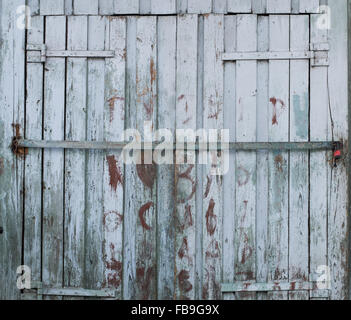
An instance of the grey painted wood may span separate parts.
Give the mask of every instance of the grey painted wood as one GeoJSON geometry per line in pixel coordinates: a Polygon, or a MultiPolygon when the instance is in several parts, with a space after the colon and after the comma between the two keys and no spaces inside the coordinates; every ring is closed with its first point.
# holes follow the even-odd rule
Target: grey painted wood
{"type": "Polygon", "coordinates": [[[43,15],[63,15],[65,12],[65,0],[40,0],[40,14],[43,15]]]}
{"type": "Polygon", "coordinates": [[[99,0],[73,0],[73,10],[75,15],[94,15],[98,14],[98,12],[99,0]]]}
{"type": "Polygon", "coordinates": [[[195,0],[188,0],[188,13],[194,13],[199,14],[208,13],[212,12],[212,0],[203,0],[199,1],[195,0]]]}

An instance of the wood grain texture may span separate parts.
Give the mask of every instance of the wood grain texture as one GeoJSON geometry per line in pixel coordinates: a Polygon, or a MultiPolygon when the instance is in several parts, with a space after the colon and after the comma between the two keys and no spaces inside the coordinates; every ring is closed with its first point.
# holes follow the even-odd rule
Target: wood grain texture
{"type": "Polygon", "coordinates": [[[40,14],[43,15],[63,15],[65,12],[65,0],[40,0],[40,14]]]}
{"type": "Polygon", "coordinates": [[[299,12],[302,13],[318,13],[318,8],[320,4],[320,1],[318,0],[299,0],[299,12]]]}
{"type": "MultiPolygon", "coordinates": [[[[42,191],[42,150],[30,150],[26,158],[25,173],[25,187],[24,218],[25,216],[24,224],[24,263],[32,269],[32,281],[39,281],[41,277],[41,237],[42,191]]],[[[26,138],[38,139],[42,139],[43,93],[43,64],[27,64],[27,71],[26,88],[27,92],[26,103],[26,138]]],[[[32,28],[28,33],[27,42],[35,44],[42,44],[44,41],[44,17],[32,17],[32,28]]]]}
{"type": "MultiPolygon", "coordinates": [[[[255,217],[256,211],[256,181],[257,177],[256,166],[256,152],[237,152],[236,157],[236,175],[237,179],[236,200],[235,233],[235,281],[255,280],[256,276],[256,255],[255,240],[256,221],[255,217]]],[[[257,78],[257,61],[238,61],[236,68],[236,138],[238,142],[252,142],[256,141],[256,110],[257,78]]],[[[237,51],[257,51],[257,15],[237,15],[237,51]]],[[[254,299],[256,294],[236,294],[236,299],[254,299]]]]}
{"type": "MultiPolygon", "coordinates": [[[[277,152],[269,153],[269,190],[268,197],[269,205],[268,228],[268,281],[281,280],[288,280],[288,229],[289,209],[288,205],[289,197],[289,183],[288,179],[289,157],[288,152],[277,152]]],[[[289,137],[289,61],[269,61],[269,117],[268,121],[269,135],[269,141],[273,142],[288,141],[289,137]]],[[[269,23],[269,42],[271,51],[282,51],[289,50],[289,16],[283,15],[271,15],[269,23]]],[[[287,293],[283,292],[281,293],[268,293],[268,299],[287,299],[287,293]]]]}
{"type": "Polygon", "coordinates": [[[154,14],[173,14],[177,12],[176,7],[176,0],[151,0],[151,13],[154,14]]]}
{"type": "MultiPolygon", "coordinates": [[[[191,163],[182,165],[177,163],[176,170],[176,221],[175,247],[176,251],[175,261],[176,265],[175,294],[175,299],[194,299],[195,295],[195,254],[196,250],[195,235],[195,219],[196,203],[195,198],[196,184],[196,170],[194,164],[191,163]]],[[[197,50],[198,28],[198,19],[197,15],[185,15],[177,18],[177,74],[176,109],[176,128],[181,129],[196,128],[197,119],[196,115],[197,97],[197,50]]],[[[189,152],[189,157],[195,158],[195,153],[189,152]]]]}
{"type": "MultiPolygon", "coordinates": [[[[43,283],[48,286],[62,286],[63,272],[63,239],[64,189],[63,185],[64,177],[64,154],[63,150],[44,150],[43,195],[43,246],[42,250],[43,254],[43,283]]],[[[65,98],[65,58],[49,58],[46,63],[45,69],[44,116],[44,139],[60,140],[64,140],[64,120],[65,98]]],[[[55,17],[46,17],[46,44],[49,50],[64,50],[66,47],[66,20],[64,16],[55,17]]]]}
{"type": "Polygon", "coordinates": [[[99,0],[73,0],[73,10],[75,15],[97,15],[98,13],[99,0]]]}
{"type": "MultiPolygon", "coordinates": [[[[213,179],[209,190],[203,197],[203,275],[202,299],[221,299],[221,295],[220,284],[222,279],[220,270],[222,269],[222,230],[223,212],[222,208],[223,198],[223,184],[222,177],[212,175],[212,166],[218,166],[217,152],[211,152],[208,157],[209,163],[204,167],[203,180],[203,190],[206,190],[207,184],[207,179],[213,179]]],[[[205,129],[223,129],[223,124],[224,69],[220,53],[224,51],[224,19],[223,15],[210,15],[204,17],[204,66],[203,116],[203,124],[205,129]]]]}
{"type": "Polygon", "coordinates": [[[251,6],[251,1],[245,0],[227,0],[227,5],[229,14],[230,13],[247,13],[251,12],[252,7],[251,6]]]}
{"type": "Polygon", "coordinates": [[[212,11],[212,0],[200,0],[202,1],[194,0],[188,0],[188,13],[200,14],[207,13],[211,13],[212,11]]]}
{"type": "Polygon", "coordinates": [[[282,13],[290,13],[291,11],[291,0],[267,0],[267,13],[273,14],[282,13]]]}
{"type": "Polygon", "coordinates": [[[213,0],[213,8],[212,12],[215,13],[227,13],[227,0],[213,0]]]}

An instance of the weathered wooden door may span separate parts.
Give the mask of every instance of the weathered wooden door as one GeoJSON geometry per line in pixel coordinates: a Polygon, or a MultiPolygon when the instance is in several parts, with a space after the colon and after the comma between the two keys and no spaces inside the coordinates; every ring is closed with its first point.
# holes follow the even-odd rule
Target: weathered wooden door
{"type": "MultiPolygon", "coordinates": [[[[29,266],[40,296],[79,296],[126,299],[289,299],[342,298],[346,296],[346,231],[348,227],[346,216],[347,184],[345,160],[338,161],[335,168],[332,150],[296,150],[287,144],[273,150],[230,151],[229,172],[221,176],[211,176],[211,166],[188,164],[158,165],[124,165],[119,160],[120,151],[88,148],[88,142],[119,142],[125,129],[137,129],[144,135],[144,121],[152,122],[152,129],[170,129],[175,136],[177,129],[229,129],[231,143],[308,143],[345,141],[347,131],[345,99],[338,96],[340,82],[344,85],[344,79],[336,80],[335,72],[340,72],[339,57],[347,49],[339,41],[338,32],[345,27],[336,24],[332,31],[320,26],[321,15],[312,10],[319,1],[301,1],[297,11],[291,14],[291,2],[281,0],[247,6],[250,1],[236,1],[229,16],[224,12],[203,14],[203,9],[182,15],[136,15],[112,16],[107,1],[101,1],[99,10],[78,0],[75,15],[65,15],[58,0],[58,16],[43,5],[41,15],[33,16],[27,35],[25,117],[16,134],[33,146],[42,140],[44,148],[29,148],[17,157],[23,164],[24,197],[23,202],[23,264],[29,266]],[[85,149],[63,148],[70,141],[80,142],[85,149]],[[315,281],[330,279],[330,286],[318,287],[315,281]]],[[[339,11],[342,5],[335,5],[333,18],[343,17],[339,11]]]]}

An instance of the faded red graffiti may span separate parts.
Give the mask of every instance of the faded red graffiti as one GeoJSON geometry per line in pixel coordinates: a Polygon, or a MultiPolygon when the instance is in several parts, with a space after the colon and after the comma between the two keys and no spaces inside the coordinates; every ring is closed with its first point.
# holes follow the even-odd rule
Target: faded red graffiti
{"type": "Polygon", "coordinates": [[[0,158],[0,175],[2,175],[4,171],[4,159],[2,158],[0,158]]]}
{"type": "Polygon", "coordinates": [[[136,269],[136,281],[139,288],[140,300],[147,300],[151,298],[151,289],[152,281],[155,276],[155,268],[153,267],[149,267],[148,266],[147,271],[145,267],[140,267],[136,269]]]}
{"type": "Polygon", "coordinates": [[[210,259],[214,259],[219,258],[221,254],[220,249],[219,242],[214,239],[213,239],[208,246],[206,250],[206,261],[208,261],[210,259]]]}
{"type": "Polygon", "coordinates": [[[109,182],[111,187],[115,192],[117,189],[118,184],[123,185],[123,177],[120,169],[114,155],[111,155],[106,157],[108,165],[109,170],[110,182],[109,182]]]}
{"type": "Polygon", "coordinates": [[[215,232],[217,225],[217,217],[214,213],[214,211],[215,203],[213,199],[211,199],[209,205],[206,215],[206,225],[207,231],[210,236],[213,236],[215,232]]]}
{"type": "Polygon", "coordinates": [[[248,170],[241,166],[240,165],[237,169],[238,172],[237,175],[238,178],[237,179],[238,184],[240,187],[245,185],[249,182],[250,174],[248,170]]]}
{"type": "Polygon", "coordinates": [[[283,100],[273,97],[271,98],[270,99],[271,104],[272,102],[273,108],[272,125],[277,125],[278,123],[278,112],[277,103],[280,103],[281,107],[281,109],[283,109],[285,108],[285,104],[283,100]]]}
{"type": "Polygon", "coordinates": [[[192,261],[192,260],[190,256],[189,255],[189,250],[188,241],[187,237],[184,237],[183,240],[181,247],[178,252],[178,255],[180,259],[184,259],[184,258],[188,259],[188,260],[191,265],[192,261]]]}
{"type": "Polygon", "coordinates": [[[212,176],[207,176],[207,183],[205,192],[204,197],[206,199],[208,197],[210,190],[212,182],[212,176]]]}
{"type": "Polygon", "coordinates": [[[140,208],[139,213],[139,217],[142,227],[146,230],[151,230],[151,227],[148,225],[147,224],[145,220],[145,214],[152,206],[153,208],[154,203],[152,202],[148,202],[140,208]]]}
{"type": "Polygon", "coordinates": [[[184,199],[177,199],[177,202],[180,203],[185,203],[193,198],[196,192],[196,183],[192,177],[191,176],[192,171],[194,167],[194,165],[190,165],[187,170],[183,173],[178,173],[177,184],[178,184],[179,179],[185,179],[191,182],[192,186],[192,190],[190,196],[184,199]]]}
{"type": "Polygon", "coordinates": [[[157,172],[156,170],[156,166],[154,164],[150,165],[143,164],[135,166],[137,169],[137,173],[140,179],[143,183],[144,185],[150,189],[152,189],[155,181],[157,172]]]}
{"type": "Polygon", "coordinates": [[[182,218],[182,223],[179,218],[178,216],[177,222],[178,230],[179,232],[183,232],[186,228],[193,226],[193,221],[192,217],[191,206],[190,205],[186,205],[183,220],[182,218]]]}
{"type": "Polygon", "coordinates": [[[106,287],[106,282],[107,280],[107,286],[111,288],[117,288],[120,286],[122,279],[123,263],[119,261],[116,260],[115,255],[115,248],[114,244],[111,243],[109,247],[111,256],[110,260],[105,260],[105,264],[107,271],[107,278],[104,284],[103,287],[106,287]]]}
{"type": "Polygon", "coordinates": [[[109,99],[108,100],[109,107],[110,111],[110,122],[112,122],[114,118],[115,102],[118,101],[124,101],[126,100],[122,97],[116,96],[114,96],[109,99]]]}
{"type": "Polygon", "coordinates": [[[178,282],[180,290],[183,293],[187,293],[191,291],[193,287],[193,286],[189,280],[190,279],[190,275],[188,271],[184,270],[182,270],[178,275],[178,282]]]}

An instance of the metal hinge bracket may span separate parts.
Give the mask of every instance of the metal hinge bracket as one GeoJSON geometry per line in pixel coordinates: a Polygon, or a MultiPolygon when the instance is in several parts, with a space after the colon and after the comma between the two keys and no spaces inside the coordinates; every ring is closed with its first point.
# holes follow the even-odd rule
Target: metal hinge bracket
{"type": "Polygon", "coordinates": [[[27,44],[27,62],[32,63],[45,63],[48,58],[112,58],[116,55],[114,51],[92,51],[74,50],[76,51],[68,50],[47,50],[46,44],[27,44]]]}

